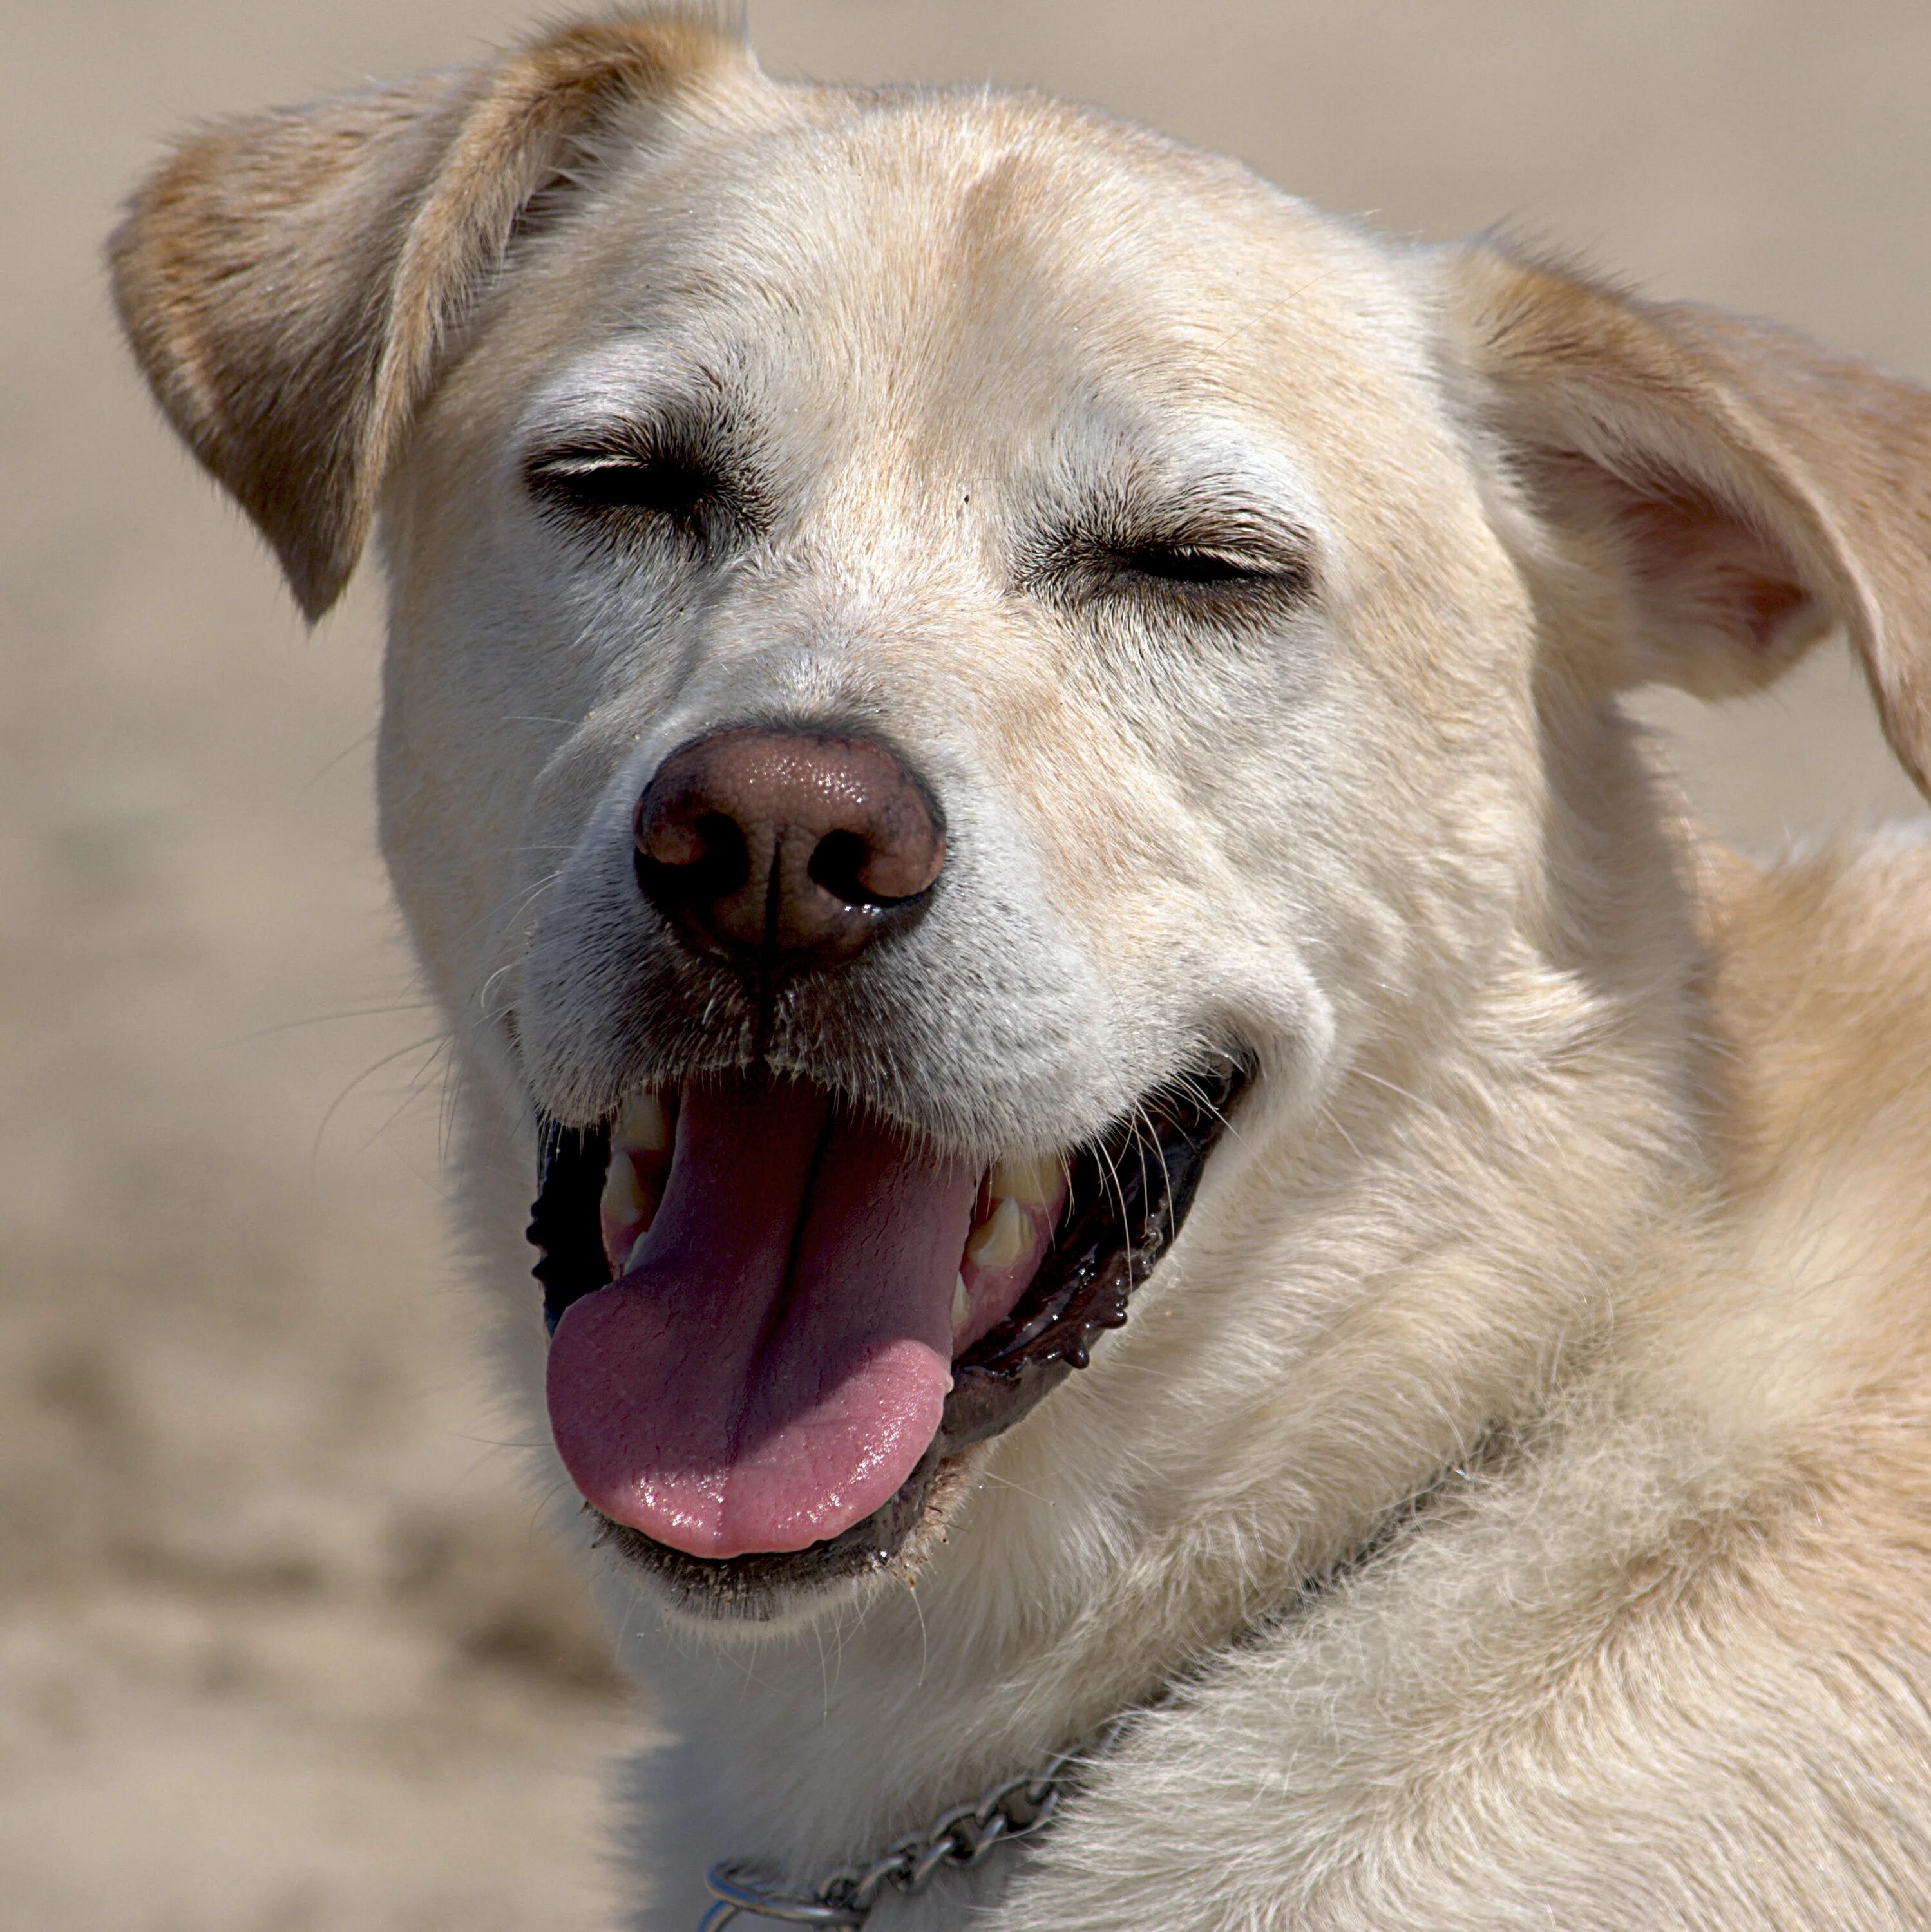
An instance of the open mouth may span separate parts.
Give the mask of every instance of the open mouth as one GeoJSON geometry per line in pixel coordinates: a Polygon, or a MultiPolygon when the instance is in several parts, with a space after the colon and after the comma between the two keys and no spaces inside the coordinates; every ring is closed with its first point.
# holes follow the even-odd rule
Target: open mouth
{"type": "Polygon", "coordinates": [[[1235,1064],[1157,1090],[1100,1136],[1063,1157],[996,1161],[984,1168],[937,1157],[887,1123],[812,1085],[757,1076],[634,1096],[610,1122],[586,1131],[546,1124],[530,1234],[553,1341],[547,1378],[552,1429],[564,1465],[617,1544],[695,1600],[752,1610],[778,1589],[822,1584],[884,1566],[922,1517],[947,1459],[1011,1426],[1088,1357],[1097,1336],[1126,1322],[1130,1298],[1176,1236],[1246,1069],[1235,1064]]]}

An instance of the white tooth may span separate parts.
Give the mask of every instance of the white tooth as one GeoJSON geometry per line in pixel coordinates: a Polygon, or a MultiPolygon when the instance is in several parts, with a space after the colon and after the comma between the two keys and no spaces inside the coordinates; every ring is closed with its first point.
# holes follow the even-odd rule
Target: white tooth
{"type": "Polygon", "coordinates": [[[955,1332],[966,1326],[972,1312],[969,1294],[962,1273],[956,1276],[951,1306],[951,1326],[955,1332]]]}
{"type": "Polygon", "coordinates": [[[605,1218],[617,1226],[641,1217],[647,1210],[647,1203],[629,1154],[620,1148],[610,1160],[600,1200],[600,1208],[605,1218]]]}
{"type": "Polygon", "coordinates": [[[655,1093],[648,1093],[633,1096],[625,1102],[614,1138],[617,1145],[650,1153],[662,1153],[671,1144],[669,1126],[662,1102],[655,1093]]]}
{"type": "Polygon", "coordinates": [[[1049,1156],[1029,1160],[1002,1160],[994,1162],[989,1178],[989,1192],[993,1199],[1011,1199],[1031,1204],[1049,1205],[1057,1193],[1059,1176],[1059,1162],[1049,1156]]]}
{"type": "Polygon", "coordinates": [[[967,1256],[979,1267],[993,1270],[1009,1267],[1019,1260],[1032,1246],[1034,1233],[1032,1222],[1015,1198],[1001,1198],[993,1214],[974,1232],[966,1248],[967,1256]]]}
{"type": "Polygon", "coordinates": [[[641,1251],[650,1236],[648,1229],[639,1234],[632,1246],[625,1263],[624,1272],[627,1274],[635,1269],[638,1264],[641,1251]]]}

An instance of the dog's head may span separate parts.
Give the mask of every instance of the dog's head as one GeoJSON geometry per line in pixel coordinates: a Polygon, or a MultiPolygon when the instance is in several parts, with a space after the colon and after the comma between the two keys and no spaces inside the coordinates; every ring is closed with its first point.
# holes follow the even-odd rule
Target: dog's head
{"type": "MultiPolygon", "coordinates": [[[[1229,164],[1034,97],[779,86],[701,24],[665,18],[572,30],[505,59],[199,136],[146,188],[115,244],[122,312],[164,408],[272,542],[311,614],[339,593],[379,507],[394,589],[382,770],[385,841],[406,911],[488,1108],[539,1147],[551,1411],[564,1462],[625,1545],[696,1602],[755,1609],[884,1565],[959,1503],[959,1473],[1128,1319],[1078,1384],[1088,1491],[1158,1488],[1163,1459],[1230,1456],[1222,1429],[1335,1324],[1349,1283],[1463,1239],[1515,1150],[1593,1069],[1599,1167],[1552,1241],[1628,1214],[1668,1117],[1692,948],[1617,691],[1653,676],[1713,692],[1761,684],[1834,625],[1860,649],[1899,752],[1926,770],[1926,400],[1770,330],[1629,301],[1496,247],[1398,248],[1314,213],[1229,164]],[[1225,1417],[1188,1409],[1188,1364],[1233,1352],[1225,1417]],[[1327,1235],[1283,1256],[1316,1198],[1354,1231],[1346,1270],[1327,1235]],[[1212,1204],[1149,1286],[1199,1188],[1212,1204]]],[[[1419,1388],[1453,1308],[1419,1316],[1406,1342],[1419,1388]]],[[[1551,1318],[1486,1312],[1524,1362],[1551,1318]]]]}

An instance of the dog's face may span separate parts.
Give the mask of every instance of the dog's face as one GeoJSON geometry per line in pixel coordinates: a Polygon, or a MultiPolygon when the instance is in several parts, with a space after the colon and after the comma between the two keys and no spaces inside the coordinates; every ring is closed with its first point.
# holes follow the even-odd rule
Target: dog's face
{"type": "MultiPolygon", "coordinates": [[[[1319,217],[1224,164],[1040,100],[781,88],[729,50],[639,30],[590,46],[569,84],[598,106],[560,157],[529,132],[561,98],[557,44],[503,76],[356,109],[371,178],[341,174],[340,128],[314,199],[365,230],[388,290],[387,340],[332,381],[342,422],[278,428],[243,476],[149,329],[143,347],[176,414],[275,537],[312,603],[332,593],[380,484],[394,602],[381,773],[386,846],[413,929],[496,1120],[541,1142],[551,1414],[566,1466],[625,1547],[692,1609],[762,1615],[859,1586],[962,1507],[972,1462],[1079,1369],[1087,1486],[1135,1480],[1166,1452],[1144,1393],[1155,1308],[1173,1376],[1217,1349],[1284,1360],[1308,1333],[1265,1299],[1272,1195],[1384,1069],[1508,1023],[1525,1056],[1599,1019],[1575,980],[1608,905],[1644,928],[1592,838],[1627,826],[1640,788],[1607,704],[1673,606],[1685,681],[1749,682],[1774,670],[1845,606],[1808,526],[1779,536],[1735,504],[1743,458],[1671,455],[1653,486],[1572,429],[1503,445],[1534,413],[1478,356],[1535,272],[1398,251],[1319,217]],[[1188,1286],[1234,1258],[1255,1288],[1242,1306],[1188,1286]],[[287,507],[306,466],[335,490],[332,514],[287,507]],[[581,80],[631,60],[614,106],[581,80]],[[1207,1204],[1167,1267],[1197,1186],[1207,1204]],[[1585,746],[1587,784],[1551,768],[1585,746]],[[428,320],[399,314],[413,274],[428,320]]],[[[123,300],[140,335],[152,234],[151,206],[124,240],[123,300]]],[[[1603,333],[1613,304],[1565,284],[1562,322],[1603,333]]]]}
{"type": "MultiPolygon", "coordinates": [[[[925,1509],[935,1430],[952,1449],[1025,1406],[1044,1342],[1017,1342],[1073,1260],[1063,1230],[1093,1210],[1099,1268],[1113,1267],[1167,1204],[1152,1144],[1190,1167],[1250,1070],[1289,1108],[1318,1102],[1350,1039],[1408,975],[1489,941],[1456,919],[1485,863],[1500,887],[1526,830],[1473,802],[1527,794],[1529,623],[1439,400],[1410,276],[1377,248],[1213,164],[1033,102],[808,100],[748,86],[724,112],[680,117],[615,166],[583,218],[530,248],[514,287],[427,410],[389,508],[399,625],[383,764],[392,861],[458,1003],[488,1011],[506,1096],[571,1128],[598,1130],[650,1095],[647,1140],[596,1138],[590,1167],[634,1162],[642,1198],[605,1204],[607,1265],[621,1270],[649,1215],[662,1215],[621,1289],[582,1303],[603,1268],[552,1280],[551,1409],[566,1460],[598,1506],[675,1551],[800,1577],[875,1563],[925,1509]],[[883,919],[863,882],[782,876],[845,839],[911,866],[883,919]],[[839,893],[876,928],[827,946],[805,926],[839,893]],[[890,787],[926,823],[908,857],[873,820],[890,787]],[[798,1164],[767,1200],[762,1168],[798,1164]]],[[[562,1249],[596,1215],[596,1188],[558,1180],[537,1237],[562,1249]]]]}

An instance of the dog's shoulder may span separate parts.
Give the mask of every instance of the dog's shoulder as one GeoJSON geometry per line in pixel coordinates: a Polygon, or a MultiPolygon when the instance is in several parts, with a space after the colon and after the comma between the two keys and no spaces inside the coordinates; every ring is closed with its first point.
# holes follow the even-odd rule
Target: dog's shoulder
{"type": "Polygon", "coordinates": [[[1724,856],[1710,862],[1707,914],[1713,1010],[1732,1056],[1734,1112],[1746,1180],[1766,1183],[1791,1163],[1854,1144],[1881,1166],[1914,1157],[1917,1184],[1903,1190],[1914,1210],[1923,1194],[1923,1156],[1931,1133],[1920,1103],[1931,1067],[1931,822],[1897,826],[1862,842],[1830,842],[1760,867],[1724,856]]]}
{"type": "Polygon", "coordinates": [[[1704,1102],[1716,1170],[1716,1203],[1701,1212],[1693,1238],[1672,1241],[1675,1263],[1636,1289],[1629,1304],[1639,1348],[1668,1384],[1668,1398],[1727,1416],[1747,1440],[1785,1445],[1860,1436],[1906,1413],[1931,1417],[1931,1130],[1923,1101],[1931,1078],[1931,838],[1915,826],[1894,828],[1861,842],[1829,842],[1759,866],[1722,853],[1701,855],[1709,1036],[1704,1102]]]}

